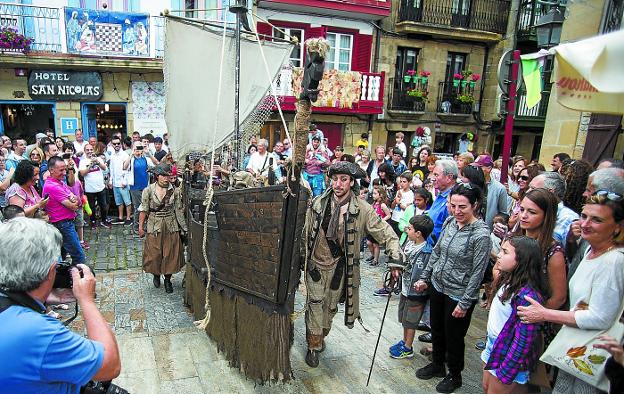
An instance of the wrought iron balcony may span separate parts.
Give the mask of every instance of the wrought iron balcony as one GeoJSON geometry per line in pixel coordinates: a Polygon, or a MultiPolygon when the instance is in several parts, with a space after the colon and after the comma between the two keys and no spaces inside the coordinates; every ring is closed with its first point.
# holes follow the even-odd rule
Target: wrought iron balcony
{"type": "MultiPolygon", "coordinates": [[[[536,32],[534,26],[539,19],[548,12],[550,6],[542,4],[536,0],[522,0],[518,10],[517,29],[517,36],[519,40],[536,41],[536,32]]],[[[564,6],[560,5],[559,8],[564,12],[564,6]]]]}
{"type": "MultiPolygon", "coordinates": [[[[30,47],[30,52],[44,52],[52,54],[76,54],[75,51],[68,51],[67,39],[67,25],[65,19],[65,8],[59,8],[7,3],[0,3],[0,28],[9,27],[15,29],[21,34],[34,40],[30,47]]],[[[162,17],[151,16],[148,22],[147,30],[149,37],[149,52],[144,56],[131,56],[139,58],[162,58],[164,50],[164,21],[162,17]]],[[[4,49],[0,48],[0,54],[13,54],[21,50],[4,49]]],[[[92,53],[90,55],[108,56],[104,53],[92,53]]],[[[120,57],[125,56],[120,53],[120,57]]]]}
{"type": "Polygon", "coordinates": [[[408,95],[408,90],[415,88],[414,83],[412,82],[397,81],[393,78],[389,78],[389,85],[393,87],[393,88],[390,92],[387,109],[392,113],[399,114],[403,112],[409,113],[409,115],[413,115],[425,112],[427,99],[417,98],[418,97],[408,95]]]}
{"type": "Polygon", "coordinates": [[[510,0],[446,0],[438,1],[416,0],[401,0],[398,15],[398,22],[414,22],[436,26],[461,28],[502,34],[506,31],[510,4],[510,0]]]}
{"type": "Polygon", "coordinates": [[[467,116],[472,114],[474,103],[477,99],[475,96],[476,88],[475,90],[476,83],[472,83],[468,81],[460,81],[459,83],[451,82],[440,82],[438,91],[437,110],[438,115],[463,115],[467,116]]]}
{"type": "Polygon", "coordinates": [[[546,117],[550,95],[550,91],[543,91],[540,102],[532,108],[529,109],[526,103],[526,92],[522,91],[518,93],[516,103],[516,113],[515,117],[517,121],[525,121],[543,123],[546,117]]]}

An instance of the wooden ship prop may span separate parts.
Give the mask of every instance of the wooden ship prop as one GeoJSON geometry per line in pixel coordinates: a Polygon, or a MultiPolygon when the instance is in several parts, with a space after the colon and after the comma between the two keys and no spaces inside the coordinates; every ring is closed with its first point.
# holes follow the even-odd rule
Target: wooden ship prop
{"type": "MultiPolygon", "coordinates": [[[[316,101],[318,84],[323,75],[324,59],[328,46],[323,39],[307,43],[308,55],[295,120],[294,149],[292,158],[286,165],[286,183],[261,187],[224,190],[214,190],[209,183],[207,190],[191,182],[190,177],[185,175],[184,192],[189,232],[185,281],[185,302],[191,309],[196,320],[203,320],[199,325],[215,342],[233,367],[239,368],[247,377],[257,382],[286,381],[291,378],[290,351],[293,341],[293,321],[295,293],[299,283],[302,264],[300,250],[303,227],[311,191],[300,183],[307,143],[312,101],[316,101]]],[[[240,42],[241,24],[246,11],[245,5],[238,4],[230,8],[237,16],[235,38],[240,42]]],[[[240,141],[238,105],[240,76],[236,75],[235,143],[240,141]]],[[[237,65],[240,60],[239,47],[237,43],[237,65]]],[[[211,159],[211,168],[214,161],[214,144],[211,159]]],[[[175,132],[170,132],[170,138],[175,140],[175,132]]]]}

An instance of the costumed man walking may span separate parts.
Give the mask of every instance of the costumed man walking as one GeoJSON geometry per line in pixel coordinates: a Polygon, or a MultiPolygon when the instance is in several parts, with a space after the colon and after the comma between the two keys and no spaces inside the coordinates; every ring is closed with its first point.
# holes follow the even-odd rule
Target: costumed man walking
{"type": "Polygon", "coordinates": [[[398,237],[387,223],[377,215],[371,205],[359,198],[351,189],[356,185],[355,180],[367,176],[362,169],[354,163],[343,161],[330,165],[328,174],[331,180],[331,188],[313,200],[307,214],[304,234],[310,234],[304,243],[307,260],[306,285],[308,293],[305,318],[308,349],[305,360],[310,367],[318,367],[318,354],[325,349],[324,339],[330,331],[332,320],[337,312],[337,305],[340,300],[345,300],[345,326],[352,328],[356,320],[361,320],[359,308],[359,297],[360,277],[359,264],[361,239],[366,235],[370,235],[380,244],[384,246],[389,256],[388,266],[393,270],[393,276],[398,279],[402,265],[398,237]]]}
{"type": "Polygon", "coordinates": [[[154,167],[152,171],[158,181],[143,189],[141,204],[139,208],[139,237],[145,237],[143,245],[143,270],[147,273],[153,274],[153,283],[156,288],[160,287],[160,276],[164,274],[164,285],[166,293],[172,293],[173,289],[171,281],[172,274],[179,272],[183,263],[183,249],[182,236],[187,233],[186,223],[183,216],[182,199],[179,189],[175,188],[170,182],[172,171],[170,165],[161,163],[154,167]]]}

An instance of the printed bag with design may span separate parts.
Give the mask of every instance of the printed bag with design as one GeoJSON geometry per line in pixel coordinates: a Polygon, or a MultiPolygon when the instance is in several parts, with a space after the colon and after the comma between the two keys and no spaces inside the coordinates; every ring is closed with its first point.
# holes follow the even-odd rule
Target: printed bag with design
{"type": "Polygon", "coordinates": [[[563,326],[539,360],[563,370],[568,373],[605,392],[609,392],[609,383],[604,372],[606,360],[611,356],[606,350],[594,348],[594,344],[603,342],[597,338],[605,334],[621,342],[624,337],[624,325],[619,320],[624,310],[624,302],[614,323],[608,330],[586,330],[567,326],[563,326]]]}

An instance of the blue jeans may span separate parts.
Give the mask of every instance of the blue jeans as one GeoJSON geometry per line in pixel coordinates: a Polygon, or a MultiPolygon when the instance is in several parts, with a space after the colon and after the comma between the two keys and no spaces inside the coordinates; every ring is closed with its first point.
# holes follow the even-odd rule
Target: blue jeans
{"type": "Polygon", "coordinates": [[[303,174],[304,179],[309,183],[311,190],[312,188],[313,197],[322,194],[325,189],[324,174],[322,173],[314,175],[309,174],[304,171],[303,174]]]}
{"type": "Polygon", "coordinates": [[[63,220],[58,222],[52,223],[52,225],[58,229],[62,236],[63,247],[71,256],[73,264],[83,264],[85,261],[85,256],[77,234],[73,220],[63,220]]]}

